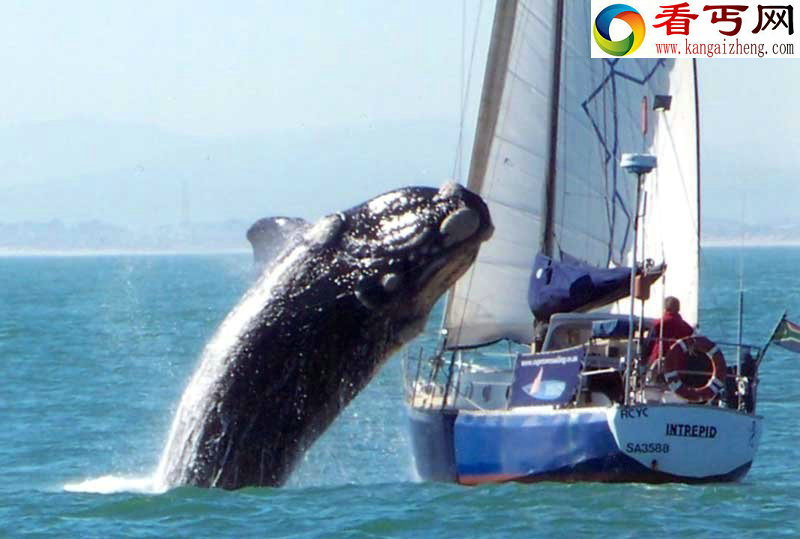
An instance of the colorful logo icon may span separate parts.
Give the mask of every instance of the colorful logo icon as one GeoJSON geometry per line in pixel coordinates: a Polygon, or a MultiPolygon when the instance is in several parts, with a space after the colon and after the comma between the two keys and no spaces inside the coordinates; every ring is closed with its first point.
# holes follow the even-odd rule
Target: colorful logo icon
{"type": "Polygon", "coordinates": [[[623,4],[613,4],[603,9],[596,17],[593,28],[594,39],[601,50],[608,54],[615,56],[625,56],[637,50],[644,40],[645,32],[645,25],[642,16],[633,7],[623,4]],[[615,18],[626,22],[631,29],[631,33],[625,39],[618,41],[611,41],[609,30],[611,23],[615,18]]]}

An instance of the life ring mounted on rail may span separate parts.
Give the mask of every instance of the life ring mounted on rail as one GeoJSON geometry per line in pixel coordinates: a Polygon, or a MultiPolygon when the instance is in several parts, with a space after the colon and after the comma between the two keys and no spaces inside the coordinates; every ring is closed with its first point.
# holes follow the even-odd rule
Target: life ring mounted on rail
{"type": "Polygon", "coordinates": [[[725,388],[726,365],[723,353],[715,343],[703,336],[691,336],[679,340],[671,347],[666,356],[664,364],[664,378],[670,389],[680,396],[692,402],[708,401],[719,396],[725,388]],[[695,386],[688,384],[681,378],[681,374],[689,371],[689,359],[697,355],[705,355],[712,365],[712,370],[705,385],[695,386]]]}

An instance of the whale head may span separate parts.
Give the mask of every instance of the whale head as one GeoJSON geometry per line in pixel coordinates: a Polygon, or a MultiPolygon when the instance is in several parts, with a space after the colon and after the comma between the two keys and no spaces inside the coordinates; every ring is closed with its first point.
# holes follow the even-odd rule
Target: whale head
{"type": "Polygon", "coordinates": [[[402,345],[421,331],[429,313],[437,300],[472,264],[482,242],[492,237],[493,227],[487,206],[479,196],[455,183],[447,183],[440,189],[425,187],[408,187],[383,194],[349,210],[323,218],[306,235],[307,239],[323,248],[335,248],[338,257],[346,259],[347,272],[338,274],[361,309],[367,311],[370,317],[388,320],[392,347],[402,345]]]}

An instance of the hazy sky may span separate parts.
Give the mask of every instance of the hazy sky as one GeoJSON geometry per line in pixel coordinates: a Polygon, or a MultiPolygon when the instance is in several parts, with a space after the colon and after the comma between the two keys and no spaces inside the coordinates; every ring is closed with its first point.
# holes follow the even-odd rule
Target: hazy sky
{"type": "Polygon", "coordinates": [[[163,0],[38,2],[5,0],[0,5],[0,58],[5,82],[0,86],[0,97],[7,105],[0,114],[3,124],[26,123],[81,116],[148,125],[195,135],[228,135],[285,127],[316,128],[387,120],[406,121],[454,116],[453,96],[457,94],[461,36],[459,1],[415,2],[356,0],[333,2],[163,0]]]}
{"type": "Polygon", "coordinates": [[[797,90],[800,85],[800,60],[725,60],[699,60],[703,210],[713,217],[739,220],[744,207],[745,222],[777,224],[787,222],[800,223],[800,183],[797,178],[800,159],[800,107],[796,106],[797,90]]]}
{"type": "MultiPolygon", "coordinates": [[[[13,203],[4,209],[0,195],[0,220],[101,218],[127,224],[176,221],[183,187],[189,186],[193,216],[196,220],[250,219],[274,212],[312,217],[407,183],[437,184],[451,175],[458,133],[462,52],[462,1],[398,1],[352,0],[337,2],[99,1],[40,2],[4,0],[0,5],[0,64],[3,75],[0,99],[0,188],[5,187],[13,203]],[[114,197],[126,198],[136,207],[135,189],[160,199],[141,211],[115,208],[114,197]],[[277,139],[286,145],[260,159],[236,149],[256,147],[277,139]],[[140,171],[142,179],[137,186],[108,190],[103,181],[123,183],[140,171]],[[291,155],[294,148],[319,148],[318,155],[291,155]],[[240,184],[225,185],[227,172],[243,177],[240,184]],[[331,177],[292,182],[328,170],[331,177]]],[[[793,106],[800,77],[800,62],[793,60],[713,60],[700,61],[701,111],[704,214],[738,221],[743,214],[749,222],[800,222],[797,181],[799,107],[793,106]]],[[[467,37],[480,12],[476,67],[485,57],[493,1],[466,0],[467,37]]],[[[477,72],[472,83],[478,87],[483,72],[477,72]]]]}

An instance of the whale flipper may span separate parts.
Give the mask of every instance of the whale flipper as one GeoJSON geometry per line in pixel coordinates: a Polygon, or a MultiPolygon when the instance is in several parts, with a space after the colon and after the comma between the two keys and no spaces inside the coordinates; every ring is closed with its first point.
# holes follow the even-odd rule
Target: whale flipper
{"type": "Polygon", "coordinates": [[[252,246],[255,266],[261,270],[272,261],[286,246],[293,237],[301,234],[309,225],[304,219],[291,217],[268,217],[257,220],[247,231],[246,236],[252,246]]]}

